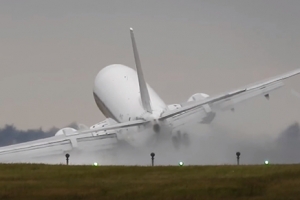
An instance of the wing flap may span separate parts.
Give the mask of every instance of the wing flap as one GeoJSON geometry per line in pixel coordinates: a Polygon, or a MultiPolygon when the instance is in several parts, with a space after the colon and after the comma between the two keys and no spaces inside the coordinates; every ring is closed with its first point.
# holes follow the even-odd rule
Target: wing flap
{"type": "Polygon", "coordinates": [[[131,127],[144,125],[150,121],[138,120],[133,120],[135,121],[130,121],[122,123],[119,123],[102,127],[81,131],[75,132],[74,134],[88,133],[95,132],[103,131],[114,130],[118,129],[127,128],[131,127]]]}

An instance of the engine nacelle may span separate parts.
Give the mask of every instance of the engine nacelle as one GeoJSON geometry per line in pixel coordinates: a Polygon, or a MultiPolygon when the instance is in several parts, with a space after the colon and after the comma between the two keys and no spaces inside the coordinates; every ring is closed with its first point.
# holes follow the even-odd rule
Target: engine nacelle
{"type": "MultiPolygon", "coordinates": [[[[216,114],[212,111],[211,107],[207,104],[203,105],[202,108],[203,108],[205,113],[206,113],[206,116],[202,118],[201,122],[199,123],[207,124],[211,123],[211,122],[215,117],[216,114]]],[[[188,99],[188,102],[197,101],[199,101],[204,100],[209,97],[209,95],[204,93],[197,93],[193,95],[188,99]]]]}
{"type": "Polygon", "coordinates": [[[188,102],[200,100],[203,100],[209,97],[209,95],[204,93],[195,93],[197,94],[193,94],[188,100],[188,102]]]}
{"type": "Polygon", "coordinates": [[[56,132],[55,136],[64,135],[70,135],[77,131],[76,129],[68,127],[64,128],[63,128],[56,132]]]}

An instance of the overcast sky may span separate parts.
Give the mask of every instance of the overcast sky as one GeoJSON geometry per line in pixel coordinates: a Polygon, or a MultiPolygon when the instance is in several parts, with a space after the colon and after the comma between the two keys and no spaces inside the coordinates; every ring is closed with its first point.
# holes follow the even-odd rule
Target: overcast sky
{"type": "MultiPolygon", "coordinates": [[[[240,87],[299,67],[300,55],[300,1],[276,0],[220,1],[178,0],[158,1],[128,1],[98,0],[93,1],[61,0],[37,1],[1,0],[0,8],[0,127],[6,124],[13,124],[22,129],[41,127],[47,129],[53,126],[61,127],[74,121],[90,126],[104,119],[94,101],[92,93],[94,79],[98,71],[110,64],[120,63],[135,68],[128,27],[133,27],[146,80],[153,87],[166,103],[179,103],[185,101],[195,92],[203,92],[212,95],[240,87]]],[[[228,126],[231,130],[238,130],[242,132],[278,133],[289,125],[300,120],[300,100],[290,94],[291,88],[300,91],[300,76],[285,81],[286,86],[273,93],[269,102],[262,97],[246,102],[238,106],[235,113],[227,112],[219,114],[217,123],[228,126]]]]}

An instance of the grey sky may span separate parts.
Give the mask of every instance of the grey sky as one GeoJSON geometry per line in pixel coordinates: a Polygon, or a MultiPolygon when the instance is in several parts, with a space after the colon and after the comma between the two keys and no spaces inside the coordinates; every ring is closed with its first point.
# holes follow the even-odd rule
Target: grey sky
{"type": "MultiPolygon", "coordinates": [[[[88,125],[96,123],[105,118],[97,108],[92,95],[93,81],[98,71],[109,64],[120,63],[135,68],[129,33],[129,26],[134,29],[142,64],[147,81],[167,103],[179,103],[185,101],[195,92],[204,92],[212,95],[267,78],[299,67],[300,37],[300,1],[267,0],[231,1],[170,1],[78,1],[74,0],[70,1],[33,1],[1,0],[0,5],[0,95],[0,126],[11,123],[22,129],[43,127],[47,129],[54,125],[60,127],[74,121],[88,125]]],[[[241,132],[278,133],[292,123],[300,119],[300,100],[290,94],[290,88],[300,91],[300,76],[285,81],[286,87],[274,92],[269,103],[260,97],[238,106],[234,114],[230,112],[221,113],[217,123],[241,132]]]]}

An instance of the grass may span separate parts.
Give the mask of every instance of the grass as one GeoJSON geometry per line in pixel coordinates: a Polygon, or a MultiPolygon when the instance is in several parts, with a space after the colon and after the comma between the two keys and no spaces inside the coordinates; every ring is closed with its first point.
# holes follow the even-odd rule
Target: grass
{"type": "Polygon", "coordinates": [[[199,166],[141,167],[135,166],[131,167],[117,166],[75,166],[53,165],[21,164],[2,164],[0,167],[0,199],[85,199],[128,199],[132,200],[137,199],[216,199],[253,199],[257,200],[262,199],[300,199],[300,165],[272,165],[250,166],[199,166]]]}

